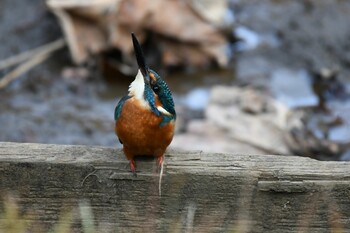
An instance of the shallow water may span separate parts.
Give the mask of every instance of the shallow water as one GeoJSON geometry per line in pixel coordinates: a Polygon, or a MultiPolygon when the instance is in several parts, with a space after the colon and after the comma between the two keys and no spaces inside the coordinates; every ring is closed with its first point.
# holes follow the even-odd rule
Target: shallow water
{"type": "MultiPolygon", "coordinates": [[[[134,79],[124,80],[110,84],[102,79],[86,80],[67,80],[60,77],[50,78],[31,77],[38,86],[32,91],[27,80],[21,81],[5,92],[0,105],[0,133],[0,141],[52,143],[65,144],[87,144],[111,146],[119,145],[114,134],[114,109],[120,97],[127,94],[128,84],[134,79]]],[[[173,92],[176,107],[184,106],[189,110],[203,111],[208,99],[209,88],[215,83],[226,85],[232,83],[233,77],[229,71],[224,72],[220,71],[201,76],[181,75],[171,75],[165,78],[173,92]]]]}

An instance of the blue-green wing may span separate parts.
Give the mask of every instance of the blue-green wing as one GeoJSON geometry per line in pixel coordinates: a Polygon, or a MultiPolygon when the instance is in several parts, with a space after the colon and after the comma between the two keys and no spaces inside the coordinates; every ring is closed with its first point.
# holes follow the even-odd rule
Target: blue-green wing
{"type": "Polygon", "coordinates": [[[163,115],[163,118],[160,124],[160,127],[162,127],[166,125],[173,120],[174,120],[177,118],[173,116],[163,115]]]}
{"type": "Polygon", "coordinates": [[[114,118],[116,122],[119,119],[123,106],[128,99],[132,97],[130,96],[125,96],[121,98],[117,105],[115,109],[114,118]]]}

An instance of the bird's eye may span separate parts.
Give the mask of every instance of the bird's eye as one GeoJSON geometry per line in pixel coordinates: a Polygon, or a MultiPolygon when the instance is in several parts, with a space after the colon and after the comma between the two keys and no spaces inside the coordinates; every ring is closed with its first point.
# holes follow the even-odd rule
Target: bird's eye
{"type": "Polygon", "coordinates": [[[152,88],[155,93],[158,93],[159,89],[159,86],[157,84],[153,84],[155,85],[152,85],[152,88]]]}

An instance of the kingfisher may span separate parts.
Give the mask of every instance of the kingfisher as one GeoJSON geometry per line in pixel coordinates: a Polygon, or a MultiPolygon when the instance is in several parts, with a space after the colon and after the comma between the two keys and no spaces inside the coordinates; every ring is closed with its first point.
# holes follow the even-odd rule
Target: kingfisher
{"type": "Polygon", "coordinates": [[[136,176],[136,164],[134,158],[136,156],[152,156],[157,158],[157,164],[159,169],[163,164],[164,160],[164,154],[166,149],[172,141],[174,134],[176,115],[174,103],[171,92],[166,83],[158,74],[147,66],[145,60],[141,47],[134,33],[131,33],[135,55],[138,65],[138,72],[134,80],[130,85],[128,91],[128,95],[121,98],[116,107],[114,115],[115,121],[115,132],[119,140],[122,144],[124,153],[130,164],[130,170],[136,176]]]}

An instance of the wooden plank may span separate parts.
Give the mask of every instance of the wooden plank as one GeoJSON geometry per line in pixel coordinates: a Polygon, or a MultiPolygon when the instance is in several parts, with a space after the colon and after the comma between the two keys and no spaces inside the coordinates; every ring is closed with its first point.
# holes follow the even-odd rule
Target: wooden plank
{"type": "MultiPolygon", "coordinates": [[[[0,143],[0,195],[3,200],[8,195],[14,196],[22,214],[22,218],[40,225],[43,232],[57,223],[62,212],[72,210],[72,217],[60,221],[72,225],[73,232],[81,232],[81,219],[78,207],[80,203],[88,203],[92,211],[97,232],[320,232],[350,232],[350,162],[318,161],[308,158],[291,156],[212,154],[197,152],[182,152],[170,150],[166,157],[161,189],[163,195],[159,196],[159,177],[155,170],[155,161],[137,161],[139,172],[136,178],[130,174],[128,164],[120,149],[86,146],[49,145],[18,143],[0,143]]],[[[6,218],[5,214],[0,214],[0,224],[6,218]]],[[[0,204],[0,213],[4,211],[4,204],[0,204]]]]}

